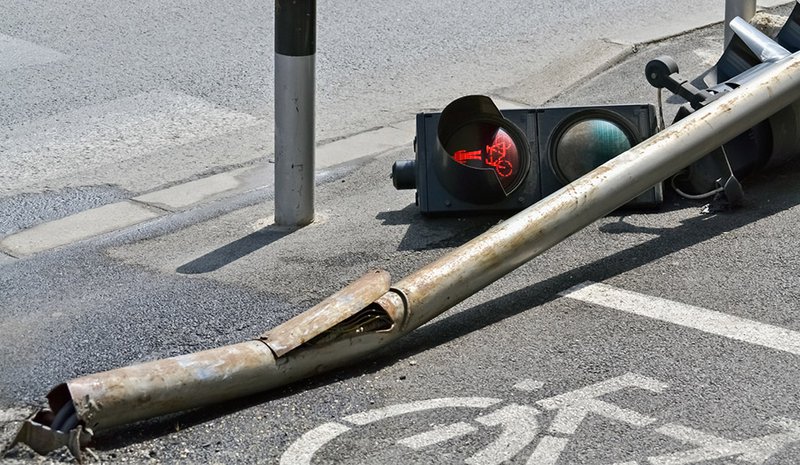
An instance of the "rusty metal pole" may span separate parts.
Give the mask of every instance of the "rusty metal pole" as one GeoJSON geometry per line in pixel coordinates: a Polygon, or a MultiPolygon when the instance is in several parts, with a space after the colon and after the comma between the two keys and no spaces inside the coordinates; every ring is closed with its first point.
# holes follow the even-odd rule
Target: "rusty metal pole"
{"type": "Polygon", "coordinates": [[[59,385],[48,396],[51,409],[46,409],[24,424],[17,438],[42,453],[67,444],[74,451],[91,438],[91,434],[130,422],[218,402],[284,385],[355,361],[411,331],[648,189],[780,110],[788,103],[800,101],[800,51],[766,67],[734,90],[603,165],[555,193],[391,286],[388,273],[373,272],[305,313],[265,333],[258,340],[85,376],[59,385]]]}

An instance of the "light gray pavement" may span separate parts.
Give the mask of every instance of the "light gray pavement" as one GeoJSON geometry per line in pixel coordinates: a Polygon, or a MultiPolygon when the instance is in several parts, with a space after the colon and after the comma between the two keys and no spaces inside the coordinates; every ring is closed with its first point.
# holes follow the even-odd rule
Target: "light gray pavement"
{"type": "MultiPolygon", "coordinates": [[[[700,204],[671,198],[660,212],[616,214],[603,218],[396,344],[353,367],[275,392],[131,427],[97,438],[94,450],[103,462],[202,463],[325,463],[496,463],[512,450],[508,463],[646,464],[651,463],[743,463],[794,464],[800,456],[798,354],[785,344],[770,347],[714,333],[714,327],[698,329],[563,295],[582,283],[597,282],[619,291],[666,299],[671,309],[689,305],[744,320],[766,334],[800,341],[800,274],[796,236],[800,200],[795,181],[800,165],[796,162],[775,173],[761,175],[747,184],[747,207],[731,214],[700,215],[700,204]],[[418,405],[421,410],[391,417],[380,409],[400,405],[418,405]],[[592,398],[593,413],[581,415],[592,398]],[[506,438],[500,449],[493,449],[497,438],[506,438]]],[[[411,156],[410,146],[321,169],[318,175],[318,222],[293,233],[271,227],[271,191],[258,187],[196,205],[178,193],[156,200],[165,212],[157,218],[89,240],[0,263],[0,340],[0,420],[4,440],[52,385],[78,375],[248,339],[306,309],[371,268],[384,268],[398,279],[502,220],[497,217],[427,219],[418,214],[411,191],[394,191],[388,176],[393,161],[411,156]]],[[[722,27],[716,26],[645,46],[595,78],[588,78],[548,102],[555,105],[629,101],[654,102],[655,92],[642,77],[645,62],[661,54],[675,55],[687,77],[702,71],[721,49],[722,27]]],[[[39,460],[23,449],[5,458],[10,462],[33,463],[39,460]]],[[[499,95],[514,100],[513,89],[499,95]]],[[[61,452],[48,460],[68,460],[61,452]]]]}

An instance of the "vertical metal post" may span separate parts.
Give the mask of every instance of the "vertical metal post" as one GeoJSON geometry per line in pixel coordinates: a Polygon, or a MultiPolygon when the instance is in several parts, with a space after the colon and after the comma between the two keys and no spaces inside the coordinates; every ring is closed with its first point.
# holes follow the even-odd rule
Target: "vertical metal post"
{"type": "Polygon", "coordinates": [[[730,22],[737,16],[749,22],[754,17],[756,10],[756,0],[726,0],[725,4],[724,37],[724,47],[727,47],[734,33],[730,26],[730,22]]]}
{"type": "Polygon", "coordinates": [[[313,221],[314,215],[315,78],[316,20],[316,0],[275,0],[275,9],[275,223],[284,226],[305,226],[313,221]]]}

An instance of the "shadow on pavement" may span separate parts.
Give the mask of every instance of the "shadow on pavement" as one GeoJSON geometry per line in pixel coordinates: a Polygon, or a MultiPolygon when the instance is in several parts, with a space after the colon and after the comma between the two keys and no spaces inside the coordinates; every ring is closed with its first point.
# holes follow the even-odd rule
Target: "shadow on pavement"
{"type": "Polygon", "coordinates": [[[288,228],[271,225],[223,246],[177,268],[176,272],[182,274],[201,274],[215,271],[286,236],[296,230],[288,228]]]}

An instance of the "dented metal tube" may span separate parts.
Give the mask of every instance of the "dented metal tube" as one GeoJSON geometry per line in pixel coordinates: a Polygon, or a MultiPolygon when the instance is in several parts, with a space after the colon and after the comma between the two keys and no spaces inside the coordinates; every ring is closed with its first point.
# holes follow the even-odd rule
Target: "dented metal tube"
{"type": "Polygon", "coordinates": [[[342,366],[355,357],[363,357],[393,339],[393,334],[368,333],[358,338],[341,340],[322,349],[304,348],[293,352],[285,358],[278,359],[262,341],[249,341],[210,350],[121,368],[74,379],[56,389],[67,389],[82,423],[94,432],[101,431],[170,413],[183,411],[243,397],[262,392],[342,366]]]}
{"type": "MultiPolygon", "coordinates": [[[[390,288],[388,274],[377,271],[343,289],[302,315],[267,332],[261,339],[193,354],[127,367],[74,379],[54,389],[48,397],[54,411],[73,401],[82,426],[98,431],[147,418],[193,408],[272,389],[353,362],[413,330],[663,180],[800,98],[800,52],[778,61],[735,90],[708,105],[455,250],[397,282],[390,288]]],[[[39,435],[54,434],[46,426],[47,415],[41,415],[28,422],[25,438],[31,438],[31,427],[39,435]]]]}
{"type": "Polygon", "coordinates": [[[360,314],[401,315],[403,305],[401,299],[383,295],[389,291],[390,276],[385,271],[374,270],[302,314],[267,332],[259,339],[180,356],[125,367],[74,379],[54,389],[48,397],[55,412],[71,398],[82,424],[95,432],[173,412],[186,410],[262,392],[340,366],[354,357],[360,357],[382,346],[398,334],[396,325],[385,326],[383,331],[345,333],[326,338],[326,332],[360,314]]]}

